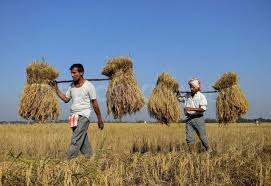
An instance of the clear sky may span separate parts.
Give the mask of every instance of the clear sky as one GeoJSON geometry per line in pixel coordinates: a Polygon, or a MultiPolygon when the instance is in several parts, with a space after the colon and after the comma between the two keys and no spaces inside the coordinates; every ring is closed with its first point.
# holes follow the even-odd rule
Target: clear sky
{"type": "MultiPolygon", "coordinates": [[[[229,71],[236,71],[240,78],[240,84],[250,103],[250,110],[246,117],[251,118],[260,117],[271,118],[270,78],[271,60],[271,0],[265,0],[174,0],[130,0],[98,1],[42,0],[38,1],[0,0],[0,55],[1,69],[0,78],[2,79],[0,95],[0,120],[16,120],[20,119],[17,113],[19,100],[26,80],[25,67],[34,60],[44,57],[46,61],[60,71],[60,79],[70,79],[69,66],[74,63],[82,63],[85,67],[85,78],[103,77],[99,74],[107,58],[122,55],[130,55],[134,62],[135,75],[146,98],[150,95],[158,76],[162,72],[168,72],[177,79],[183,90],[188,89],[187,80],[195,76],[202,80],[205,90],[211,90],[212,83],[223,73],[229,71]]],[[[105,100],[106,82],[95,82],[101,109],[105,118],[105,100]]],[[[215,95],[208,95],[209,107],[206,116],[215,118],[215,95]]],[[[147,111],[144,109],[134,116],[124,118],[132,120],[144,120],[149,119],[147,111]]],[[[69,105],[62,103],[62,113],[60,119],[65,119],[68,115],[69,105]]],[[[65,91],[68,85],[64,84],[60,88],[65,91]]]]}

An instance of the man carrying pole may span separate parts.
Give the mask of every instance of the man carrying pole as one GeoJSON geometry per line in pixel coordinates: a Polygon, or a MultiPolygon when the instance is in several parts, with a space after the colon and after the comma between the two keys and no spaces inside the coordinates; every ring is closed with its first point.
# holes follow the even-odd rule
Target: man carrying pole
{"type": "Polygon", "coordinates": [[[194,152],[195,150],[195,146],[193,136],[194,131],[196,132],[202,144],[206,151],[210,150],[209,149],[208,141],[206,136],[205,127],[204,112],[206,111],[207,107],[207,101],[205,96],[201,92],[201,88],[200,81],[197,79],[191,79],[188,83],[190,87],[191,92],[186,94],[186,96],[180,96],[179,92],[178,94],[178,98],[180,102],[184,102],[185,106],[184,107],[184,112],[186,116],[186,141],[188,145],[190,153],[194,152]]]}
{"type": "Polygon", "coordinates": [[[92,148],[89,142],[87,132],[90,120],[91,112],[91,105],[98,119],[98,127],[102,130],[104,126],[103,120],[100,111],[98,103],[96,97],[96,91],[94,85],[83,77],[84,73],[84,68],[82,64],[73,64],[70,68],[71,74],[73,81],[70,85],[68,90],[65,94],[59,90],[56,82],[53,82],[52,85],[53,88],[60,99],[67,103],[72,100],[69,119],[69,125],[72,129],[73,132],[71,142],[69,149],[67,153],[67,159],[72,159],[76,157],[80,151],[87,158],[91,156],[92,152],[92,148]]]}

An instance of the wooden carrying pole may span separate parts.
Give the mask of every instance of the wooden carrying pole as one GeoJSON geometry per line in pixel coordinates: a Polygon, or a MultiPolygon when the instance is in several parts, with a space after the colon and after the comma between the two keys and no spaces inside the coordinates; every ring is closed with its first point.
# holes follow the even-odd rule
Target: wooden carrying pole
{"type": "MultiPolygon", "coordinates": [[[[203,91],[200,93],[218,93],[220,91],[215,90],[213,91],[203,91]]],[[[190,93],[192,91],[180,91],[180,93],[190,93]]]]}
{"type": "MultiPolygon", "coordinates": [[[[106,81],[111,79],[109,78],[95,78],[93,79],[87,79],[85,80],[92,81],[106,81]]],[[[63,80],[59,81],[55,80],[54,82],[57,83],[69,83],[74,81],[72,80],[63,80]]]]}
{"type": "MultiPolygon", "coordinates": [[[[87,79],[85,80],[92,81],[107,81],[111,79],[109,78],[93,78],[91,79],[87,79]]],[[[63,80],[59,81],[55,80],[53,81],[58,84],[59,83],[69,83],[74,81],[72,80],[63,80]]],[[[220,91],[215,90],[213,91],[202,91],[202,93],[217,93],[220,91]]],[[[180,93],[190,93],[190,91],[180,91],[180,93]]]]}

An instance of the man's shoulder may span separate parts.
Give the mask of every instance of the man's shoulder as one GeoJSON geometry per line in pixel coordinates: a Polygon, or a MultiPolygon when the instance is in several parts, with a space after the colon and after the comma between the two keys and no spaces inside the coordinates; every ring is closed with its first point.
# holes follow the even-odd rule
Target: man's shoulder
{"type": "Polygon", "coordinates": [[[86,81],[86,85],[87,87],[93,89],[91,88],[95,88],[94,84],[91,82],[87,80],[86,81]]]}
{"type": "Polygon", "coordinates": [[[197,93],[197,97],[201,99],[206,99],[206,97],[202,92],[198,91],[197,93]]]}
{"type": "Polygon", "coordinates": [[[88,80],[84,80],[86,81],[86,85],[89,85],[94,86],[92,82],[88,80]]]}
{"type": "Polygon", "coordinates": [[[205,98],[205,95],[200,91],[199,91],[196,93],[200,96],[204,96],[205,98]]]}
{"type": "Polygon", "coordinates": [[[198,96],[199,100],[206,102],[207,102],[206,96],[201,92],[199,92],[198,96]]]}

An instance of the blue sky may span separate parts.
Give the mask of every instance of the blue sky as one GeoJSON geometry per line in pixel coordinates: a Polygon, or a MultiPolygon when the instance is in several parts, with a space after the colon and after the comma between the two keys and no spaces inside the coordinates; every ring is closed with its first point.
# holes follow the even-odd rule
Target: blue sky
{"type": "MultiPolygon", "coordinates": [[[[269,85],[271,62],[271,0],[212,0],[184,1],[180,0],[172,1],[149,0],[83,1],[48,1],[38,1],[0,0],[0,58],[2,69],[0,75],[2,82],[0,97],[1,110],[0,115],[0,120],[16,120],[20,119],[17,113],[19,99],[26,80],[25,70],[27,65],[35,59],[43,58],[61,72],[59,79],[70,79],[69,68],[71,64],[79,62],[86,66],[85,78],[101,77],[100,72],[107,58],[122,55],[130,55],[134,62],[134,70],[139,84],[147,98],[155,84],[158,75],[162,72],[168,72],[177,79],[183,90],[188,89],[187,80],[195,76],[202,80],[205,91],[210,89],[213,82],[223,73],[229,71],[236,71],[240,78],[240,84],[250,103],[250,110],[246,118],[262,117],[271,118],[271,113],[270,109],[271,101],[270,95],[271,89],[269,85]]],[[[96,82],[96,86],[101,109],[105,119],[112,119],[105,117],[105,100],[106,82],[96,82]]],[[[215,95],[207,95],[209,106],[206,116],[215,118],[215,95]]],[[[149,119],[147,111],[143,109],[140,113],[124,119],[131,120],[144,120],[149,119]]],[[[62,110],[61,119],[66,119],[70,105],[62,104],[62,110]]],[[[60,87],[64,92],[67,88],[67,84],[60,87]]]]}

